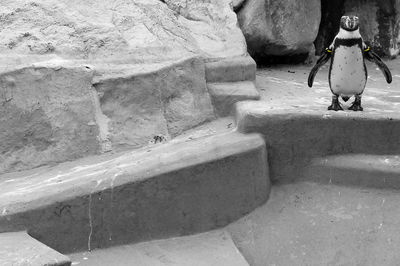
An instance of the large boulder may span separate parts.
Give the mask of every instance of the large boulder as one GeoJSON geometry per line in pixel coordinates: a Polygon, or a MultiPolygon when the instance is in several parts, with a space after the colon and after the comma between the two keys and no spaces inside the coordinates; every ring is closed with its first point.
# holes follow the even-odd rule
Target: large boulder
{"type": "Polygon", "coordinates": [[[196,54],[208,58],[213,58],[242,55],[246,54],[246,48],[243,36],[236,24],[237,20],[229,0],[187,1],[173,1],[165,3],[158,0],[124,0],[118,1],[96,0],[87,0],[83,1],[75,0],[4,0],[0,11],[1,25],[0,53],[40,54],[55,53],[66,58],[100,59],[111,58],[118,60],[122,57],[130,62],[164,61],[164,60],[181,58],[189,54],[196,54]]]}
{"type": "Polygon", "coordinates": [[[168,7],[177,14],[178,22],[187,29],[204,56],[209,60],[220,58],[240,56],[247,56],[247,51],[246,42],[237,24],[237,17],[232,8],[232,0],[204,0],[200,1],[196,0],[164,0],[168,7]]]}
{"type": "Polygon", "coordinates": [[[293,0],[274,1],[264,0],[247,0],[238,12],[238,18],[240,26],[245,36],[250,55],[258,62],[269,61],[270,58],[291,56],[298,55],[307,55],[311,50],[315,39],[317,35],[321,16],[321,7],[320,0],[303,0],[299,1],[293,0]]]}
{"type": "Polygon", "coordinates": [[[237,24],[237,19],[230,0],[184,1],[134,0],[109,1],[105,0],[5,0],[1,2],[0,17],[0,131],[0,173],[21,170],[110,151],[114,152],[145,145],[156,137],[160,140],[174,137],[183,131],[214,118],[213,109],[206,85],[204,61],[217,61],[224,58],[247,55],[246,42],[237,24]]]}

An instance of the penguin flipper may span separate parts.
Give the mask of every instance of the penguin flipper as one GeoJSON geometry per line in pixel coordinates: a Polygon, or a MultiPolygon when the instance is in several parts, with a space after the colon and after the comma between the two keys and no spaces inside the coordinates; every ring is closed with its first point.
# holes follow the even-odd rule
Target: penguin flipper
{"type": "Polygon", "coordinates": [[[324,53],[317,61],[315,65],[310,72],[308,79],[308,86],[311,88],[313,84],[314,79],[320,67],[324,65],[331,57],[332,53],[332,51],[328,49],[326,49],[324,53]]]}
{"type": "Polygon", "coordinates": [[[387,83],[391,83],[392,81],[392,76],[390,71],[386,64],[385,64],[377,54],[370,50],[369,46],[368,48],[364,50],[364,55],[366,59],[370,61],[375,63],[377,65],[384,75],[387,82],[387,83]]]}

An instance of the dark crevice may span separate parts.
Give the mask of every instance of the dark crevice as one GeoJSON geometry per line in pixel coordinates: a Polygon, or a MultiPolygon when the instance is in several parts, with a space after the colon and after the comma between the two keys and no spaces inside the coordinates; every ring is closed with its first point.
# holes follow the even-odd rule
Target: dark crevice
{"type": "Polygon", "coordinates": [[[321,0],[321,20],[316,40],[314,42],[315,47],[316,55],[321,55],[322,51],[331,44],[333,40],[339,29],[341,16],[345,13],[344,4],[344,0],[330,1],[332,0],[321,0]]]}
{"type": "Polygon", "coordinates": [[[264,67],[279,64],[297,64],[304,63],[308,57],[308,53],[303,53],[305,54],[301,54],[282,56],[271,56],[271,55],[260,57],[253,57],[256,61],[258,67],[264,67]]]}
{"type": "Polygon", "coordinates": [[[246,0],[244,0],[244,1],[240,3],[240,4],[235,7],[234,8],[234,12],[238,13],[243,7],[246,2],[246,0]]]}

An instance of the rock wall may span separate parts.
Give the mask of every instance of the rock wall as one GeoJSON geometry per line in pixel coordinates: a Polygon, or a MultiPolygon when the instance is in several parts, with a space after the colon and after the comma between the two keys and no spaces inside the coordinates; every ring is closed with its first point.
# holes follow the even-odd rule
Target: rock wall
{"type": "Polygon", "coordinates": [[[24,67],[1,73],[0,78],[1,85],[0,92],[0,172],[26,169],[52,162],[63,161],[97,153],[102,149],[97,141],[98,129],[95,122],[94,109],[91,96],[93,71],[82,66],[67,66],[43,64],[24,67]]]}
{"type": "Polygon", "coordinates": [[[144,0],[115,0],[111,1],[103,0],[89,0],[85,1],[73,0],[37,0],[33,1],[23,0],[3,0],[0,15],[0,32],[2,37],[0,41],[0,53],[35,54],[43,54],[54,53],[66,58],[101,59],[110,58],[118,61],[122,57],[132,62],[160,61],[185,57],[185,55],[196,54],[208,58],[245,55],[246,51],[245,41],[242,34],[236,24],[237,20],[228,0],[188,1],[174,1],[144,0]]]}
{"type": "Polygon", "coordinates": [[[0,123],[0,173],[28,169],[42,165],[51,164],[106,152],[117,152],[121,150],[143,146],[158,136],[169,139],[192,127],[215,118],[206,85],[204,62],[220,60],[224,58],[247,55],[246,41],[237,24],[237,19],[230,0],[184,1],[135,0],[89,0],[85,1],[71,0],[5,0],[1,2],[0,17],[0,123]]]}
{"type": "Polygon", "coordinates": [[[190,58],[171,64],[156,64],[143,69],[143,65],[137,65],[135,70],[132,65],[128,68],[121,66],[112,73],[104,73],[94,80],[94,86],[99,96],[100,107],[107,120],[107,139],[111,141],[113,150],[139,147],[147,144],[156,136],[163,136],[168,139],[176,136],[183,131],[191,128],[205,121],[213,119],[214,115],[209,94],[206,87],[204,62],[197,58],[190,58]]]}

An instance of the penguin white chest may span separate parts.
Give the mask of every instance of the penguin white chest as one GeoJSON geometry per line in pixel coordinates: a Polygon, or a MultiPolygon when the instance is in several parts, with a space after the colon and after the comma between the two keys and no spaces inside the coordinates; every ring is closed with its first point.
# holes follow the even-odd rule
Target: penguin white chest
{"type": "Polygon", "coordinates": [[[357,94],[361,94],[365,87],[367,79],[366,76],[366,70],[363,58],[362,52],[358,45],[352,46],[340,46],[336,48],[331,66],[330,73],[330,86],[333,93],[343,96],[351,96],[357,94]]]}

